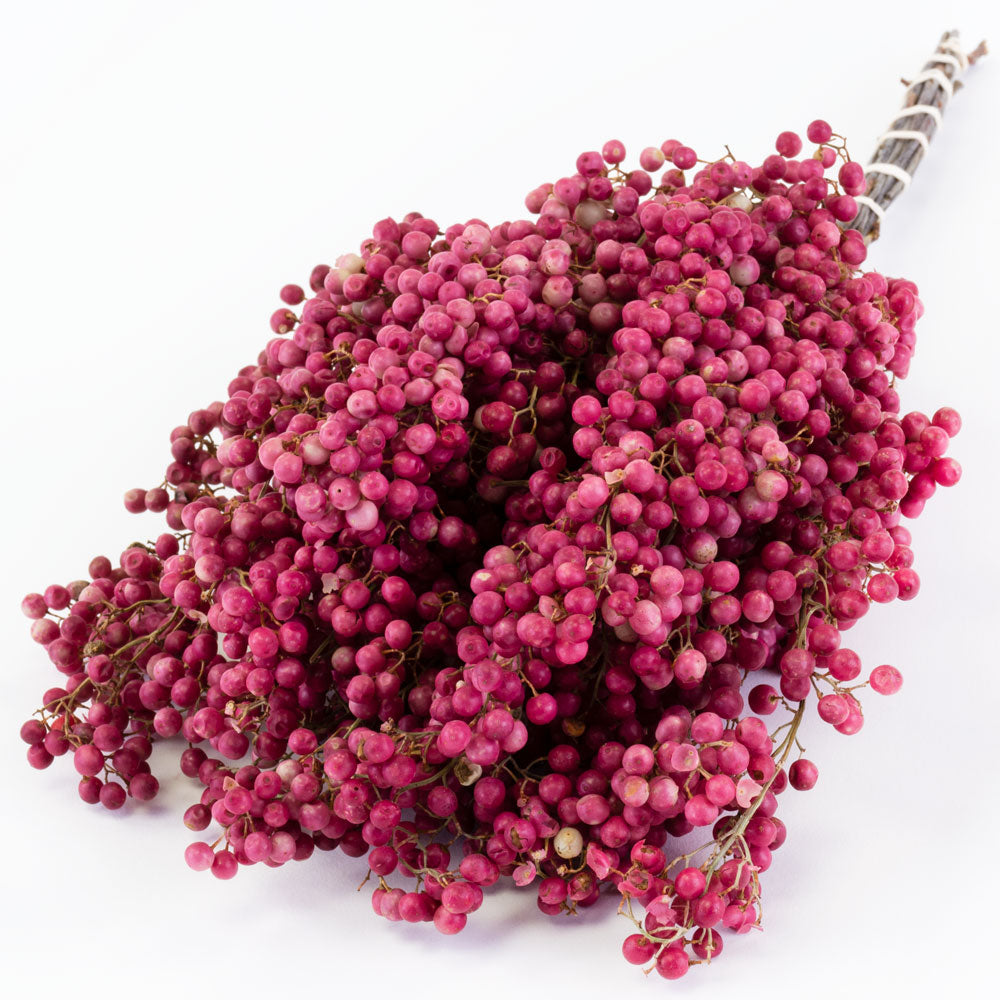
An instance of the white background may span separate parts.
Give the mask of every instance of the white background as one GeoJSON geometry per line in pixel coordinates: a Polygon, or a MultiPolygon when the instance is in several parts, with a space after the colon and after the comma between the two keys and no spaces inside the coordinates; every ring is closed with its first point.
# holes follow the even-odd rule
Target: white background
{"type": "Polygon", "coordinates": [[[675,135],[708,156],[730,148],[757,163],[779,132],[825,116],[862,160],[902,99],[899,77],[916,73],[945,27],[1000,41],[1000,23],[984,2],[933,4],[610,4],[32,3],[4,4],[0,32],[0,323],[3,329],[2,651],[0,937],[3,982],[16,990],[84,996],[357,995],[508,997],[594,994],[769,997],[988,996],[995,953],[997,873],[997,562],[997,133],[999,55],[972,69],[906,199],[895,206],[869,261],[918,282],[927,310],[903,404],[930,412],[945,402],[959,407],[967,425],[953,446],[966,471],[959,488],[938,492],[913,531],[923,589],[915,602],[876,609],[850,636],[868,664],[898,663],[907,681],[896,699],[868,698],[866,729],[847,739],[812,721],[804,740],[822,775],[815,792],[781,797],[790,836],[765,877],[765,933],[729,939],[720,962],[669,985],[624,964],[618,948],[629,927],[607,907],[576,920],[542,918],[530,891],[494,894],[459,939],[444,939],[428,926],[390,925],[371,914],[362,862],[328,854],[276,871],[254,867],[227,884],[184,867],[181,810],[198,792],[161,756],[164,795],[151,806],[113,814],[79,803],[71,761],[31,772],[16,731],[57,676],[17,608],[22,594],[83,575],[90,557],[158,533],[158,517],[126,515],[119,500],[126,487],[160,482],[171,428],[217,397],[266,340],[279,286],[358,246],[376,219],[417,209],[445,225],[477,215],[492,220],[521,217],[527,190],[571,172],[576,154],[618,137],[632,153],[675,135]]]}

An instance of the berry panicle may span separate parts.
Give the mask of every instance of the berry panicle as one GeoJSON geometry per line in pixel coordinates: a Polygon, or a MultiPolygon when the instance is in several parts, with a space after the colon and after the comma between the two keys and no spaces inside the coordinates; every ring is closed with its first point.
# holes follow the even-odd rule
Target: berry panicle
{"type": "Polygon", "coordinates": [[[876,604],[915,598],[919,585],[906,526],[939,487],[957,483],[961,467],[945,453],[961,422],[955,410],[902,414],[898,386],[910,367],[921,306],[914,283],[865,269],[866,243],[852,228],[865,175],[826,122],[814,120],[803,139],[785,131],[758,167],[728,156],[707,162],[675,139],[643,150],[633,170],[619,141],[579,155],[573,171],[527,195],[529,217],[492,226],[479,218],[443,227],[418,213],[378,222],[360,248],[281,290],[265,348],[230,381],[225,398],[193,412],[170,435],[170,461],[160,486],[125,493],[126,509],[165,514],[167,532],[89,565],[87,578],[24,598],[32,634],[63,677],[21,732],[34,768],[70,755],[84,801],[115,809],[158,792],[149,764],[152,742],[176,738],[182,772],[202,787],[183,820],[200,838],[184,852],[188,865],[226,880],[251,863],[275,867],[338,848],[371,870],[375,913],[458,933],[498,879],[532,889],[543,913],[571,913],[613,893],[635,923],[623,955],[671,980],[722,952],[724,928],[740,934],[759,924],[762,876],[786,836],[778,801],[785,788],[812,789],[818,769],[797,750],[801,722],[813,714],[846,735],[862,728],[862,687],[891,695],[902,682],[894,666],[878,665],[864,682],[861,659],[841,635],[876,604]],[[679,857],[676,841],[698,827],[712,838],[703,851],[679,857]]]}

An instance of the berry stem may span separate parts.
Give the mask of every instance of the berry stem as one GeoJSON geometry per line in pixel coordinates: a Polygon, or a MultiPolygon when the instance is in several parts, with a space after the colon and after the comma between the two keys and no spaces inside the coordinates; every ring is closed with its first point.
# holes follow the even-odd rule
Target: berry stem
{"type": "Polygon", "coordinates": [[[721,863],[725,860],[736,841],[741,839],[746,828],[758,810],[785,763],[796,741],[797,733],[804,715],[806,698],[799,702],[795,712],[788,725],[788,730],[780,746],[773,755],[776,765],[774,773],[763,786],[749,807],[742,812],[739,819],[732,829],[718,845],[705,871],[706,879],[710,879],[721,863]]]}

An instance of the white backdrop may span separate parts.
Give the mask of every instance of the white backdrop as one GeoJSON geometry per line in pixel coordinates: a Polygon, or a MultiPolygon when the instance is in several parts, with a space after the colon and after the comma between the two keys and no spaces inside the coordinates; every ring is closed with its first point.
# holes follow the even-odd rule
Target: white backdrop
{"type": "Polygon", "coordinates": [[[124,513],[122,491],[160,482],[172,426],[224,393],[229,379],[265,342],[279,287],[358,245],[376,219],[417,209],[441,222],[521,217],[528,189],[571,172],[576,153],[619,137],[632,154],[674,135],[709,155],[728,144],[739,157],[760,161],[779,131],[826,117],[863,159],[903,96],[898,78],[916,73],[943,28],[961,27],[970,48],[984,35],[1000,43],[1000,19],[979,1],[927,4],[682,5],[674,3],[337,4],[325,3],[7,3],[0,28],[0,321],[3,327],[3,567],[0,594],[6,692],[0,704],[3,793],[0,936],[4,983],[38,995],[43,983],[78,996],[229,994],[350,996],[352,988],[408,997],[581,994],[784,997],[988,995],[995,945],[998,669],[993,634],[997,589],[997,199],[999,55],[972,69],[906,199],[893,207],[871,264],[918,281],[927,310],[903,404],[928,411],[952,403],[966,419],[953,451],[966,468],[960,487],[938,492],[913,530],[923,589],[916,601],[876,609],[851,636],[869,664],[898,663],[907,681],[896,699],[867,698],[865,730],[841,738],[815,720],[804,739],[822,774],[815,791],[781,796],[789,837],[765,878],[765,933],[729,939],[720,962],[669,985],[624,964],[618,948],[629,926],[608,907],[556,922],[537,913],[531,891],[494,894],[459,939],[374,918],[360,883],[365,865],[334,854],[275,871],[254,867],[227,884],[184,867],[181,810],[198,792],[165,761],[163,796],[150,806],[113,814],[79,803],[71,761],[31,772],[16,730],[57,676],[17,608],[24,593],[81,576],[91,556],[158,533],[159,517],[124,513]]]}

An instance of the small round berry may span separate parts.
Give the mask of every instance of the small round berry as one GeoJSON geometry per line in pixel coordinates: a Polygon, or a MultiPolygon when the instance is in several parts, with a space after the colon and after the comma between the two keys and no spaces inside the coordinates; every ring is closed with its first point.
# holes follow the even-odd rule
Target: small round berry
{"type": "Polygon", "coordinates": [[[623,161],[626,155],[624,144],[617,140],[609,140],[602,148],[601,154],[604,160],[610,164],[617,164],[623,161]]]}
{"type": "Polygon", "coordinates": [[[556,834],[553,840],[553,848],[559,857],[569,860],[576,858],[582,853],[584,844],[582,833],[574,827],[563,827],[556,834]]]}
{"type": "Polygon", "coordinates": [[[807,137],[810,142],[820,145],[829,142],[832,136],[832,127],[824,120],[818,119],[811,122],[807,128],[807,137]]]}
{"type": "Polygon", "coordinates": [[[797,133],[787,131],[779,134],[776,141],[775,146],[777,153],[781,156],[789,158],[797,156],[802,151],[802,143],[801,139],[797,133]]]}
{"type": "Polygon", "coordinates": [[[662,951],[656,960],[656,970],[664,978],[670,980],[681,979],[687,972],[691,961],[682,947],[672,946],[662,951]]]}
{"type": "Polygon", "coordinates": [[[793,763],[789,769],[789,782],[794,789],[802,791],[808,790],[814,787],[818,778],[818,769],[814,763],[805,758],[801,758],[793,763]]]}
{"type": "Polygon", "coordinates": [[[903,678],[901,672],[896,668],[890,665],[880,665],[873,669],[870,675],[870,683],[873,690],[882,695],[891,695],[896,693],[902,688],[903,678]]]}

